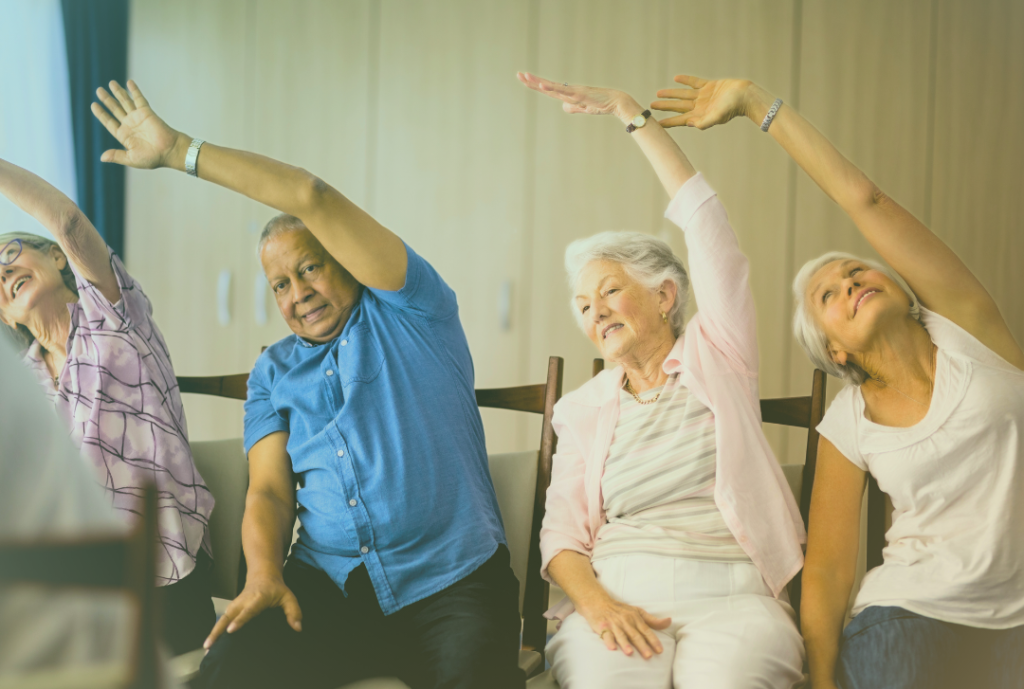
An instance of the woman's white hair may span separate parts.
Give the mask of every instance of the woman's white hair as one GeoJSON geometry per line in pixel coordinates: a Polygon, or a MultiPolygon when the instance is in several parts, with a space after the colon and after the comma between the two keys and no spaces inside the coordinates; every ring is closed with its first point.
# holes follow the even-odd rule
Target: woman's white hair
{"type": "Polygon", "coordinates": [[[677,287],[675,302],[667,314],[674,336],[678,337],[684,330],[688,297],[689,281],[687,273],[681,262],[667,243],[652,236],[637,232],[619,231],[606,231],[571,243],[566,249],[565,264],[569,285],[573,292],[570,305],[579,326],[583,328],[583,313],[576,307],[575,296],[582,270],[590,263],[597,260],[610,260],[621,264],[629,275],[639,283],[651,290],[658,290],[667,279],[673,281],[677,287]]]}
{"type": "MultiPolygon", "coordinates": [[[[25,232],[13,232],[0,235],[0,250],[11,241],[20,240],[22,245],[22,250],[33,249],[43,254],[47,254],[55,247],[63,253],[63,249],[54,241],[42,236],[25,232]]],[[[32,344],[35,338],[24,324],[13,327],[0,323],[0,329],[20,351],[25,352],[32,344]]],[[[70,262],[66,262],[64,267],[60,272],[65,285],[73,294],[78,295],[77,280],[70,266],[70,262]]]]}
{"type": "Polygon", "coordinates": [[[854,260],[883,273],[895,282],[904,292],[910,301],[909,314],[920,323],[920,306],[916,295],[902,277],[888,266],[844,252],[830,252],[806,262],[796,276],[793,283],[793,292],[795,304],[793,322],[793,334],[813,364],[818,368],[853,385],[860,385],[869,377],[865,371],[855,364],[840,365],[830,356],[826,334],[810,310],[806,293],[810,279],[823,267],[832,262],[839,260],[854,260]]]}

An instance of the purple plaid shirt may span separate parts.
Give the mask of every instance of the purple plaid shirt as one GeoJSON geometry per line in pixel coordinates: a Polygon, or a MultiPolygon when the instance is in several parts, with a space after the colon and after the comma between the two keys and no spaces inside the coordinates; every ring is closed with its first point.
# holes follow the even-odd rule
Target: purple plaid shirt
{"type": "Polygon", "coordinates": [[[141,488],[146,481],[155,482],[159,498],[159,539],[157,585],[174,584],[194,570],[196,556],[201,546],[210,552],[207,524],[215,502],[193,463],[184,412],[167,346],[152,316],[152,306],[138,283],[128,274],[119,258],[111,251],[111,264],[121,291],[121,300],[111,305],[96,287],[75,272],[80,301],[68,305],[72,320],[67,343],[67,360],[56,387],[42,358],[39,342],[33,342],[25,357],[56,408],[57,412],[117,510],[133,518],[139,511],[141,488]]]}

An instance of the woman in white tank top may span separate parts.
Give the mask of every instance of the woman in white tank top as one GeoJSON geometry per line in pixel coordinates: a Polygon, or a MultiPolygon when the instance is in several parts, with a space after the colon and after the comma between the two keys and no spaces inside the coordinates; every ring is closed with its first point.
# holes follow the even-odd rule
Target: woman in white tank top
{"type": "Polygon", "coordinates": [[[803,581],[802,623],[814,688],[1024,687],[1024,354],[989,294],[958,256],[921,222],[887,196],[796,111],[786,106],[771,108],[780,102],[750,81],[675,78],[689,89],[662,91],[653,107],[682,113],[661,123],[709,128],[740,115],[771,125],[768,132],[844,211],[892,269],[848,254],[830,253],[806,263],[795,280],[795,334],[815,365],[848,382],[823,419],[803,581]],[[854,619],[844,632],[843,621],[855,574],[862,498],[868,471],[895,506],[882,565],[867,574],[853,607],[854,619]]]}

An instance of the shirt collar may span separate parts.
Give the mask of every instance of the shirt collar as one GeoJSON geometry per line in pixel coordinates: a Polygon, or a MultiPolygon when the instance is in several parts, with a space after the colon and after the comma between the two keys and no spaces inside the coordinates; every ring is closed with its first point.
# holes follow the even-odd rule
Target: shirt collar
{"type": "MultiPolygon", "coordinates": [[[[602,406],[610,400],[616,397],[623,384],[624,371],[620,365],[612,369],[606,369],[588,381],[573,394],[574,401],[590,406],[602,406]]],[[[664,371],[670,375],[681,372],[683,367],[682,363],[684,335],[680,334],[662,365],[664,371]]]]}

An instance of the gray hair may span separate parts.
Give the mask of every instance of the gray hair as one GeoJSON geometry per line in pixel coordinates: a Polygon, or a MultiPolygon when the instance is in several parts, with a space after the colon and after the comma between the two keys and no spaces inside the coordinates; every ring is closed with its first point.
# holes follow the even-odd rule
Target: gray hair
{"type": "MultiPolygon", "coordinates": [[[[16,239],[21,241],[23,250],[27,248],[32,249],[44,254],[48,254],[54,246],[63,253],[63,249],[55,242],[43,236],[25,232],[13,232],[0,235],[0,248],[16,239]]],[[[35,339],[27,327],[20,325],[13,327],[0,323],[0,329],[11,342],[22,352],[26,350],[31,346],[35,339]]],[[[68,262],[61,271],[61,275],[66,287],[77,296],[78,292],[76,278],[68,262]]]]}
{"type": "Polygon", "coordinates": [[[870,376],[856,364],[849,362],[843,366],[835,362],[829,353],[827,336],[809,308],[806,293],[810,279],[825,265],[838,260],[855,260],[886,275],[900,287],[910,300],[909,315],[919,322],[921,321],[919,300],[904,279],[892,269],[878,262],[866,259],[844,252],[830,252],[804,263],[793,282],[793,292],[795,304],[793,322],[794,335],[814,366],[833,376],[844,380],[849,384],[860,385],[870,376]]]}
{"type": "MultiPolygon", "coordinates": [[[[584,267],[595,260],[610,260],[619,263],[632,278],[649,289],[656,290],[667,280],[673,281],[677,288],[675,302],[666,315],[674,336],[678,337],[684,331],[689,285],[688,275],[680,260],[667,243],[652,236],[637,232],[619,231],[606,231],[571,243],[565,251],[565,267],[570,287],[575,291],[584,267]]],[[[583,316],[572,297],[570,305],[578,323],[583,328],[583,316]]]]}
{"type": "Polygon", "coordinates": [[[256,252],[257,258],[261,257],[262,251],[266,244],[272,239],[285,233],[290,232],[304,230],[308,229],[303,222],[299,218],[285,213],[281,213],[267,222],[262,231],[258,242],[256,252]]]}

